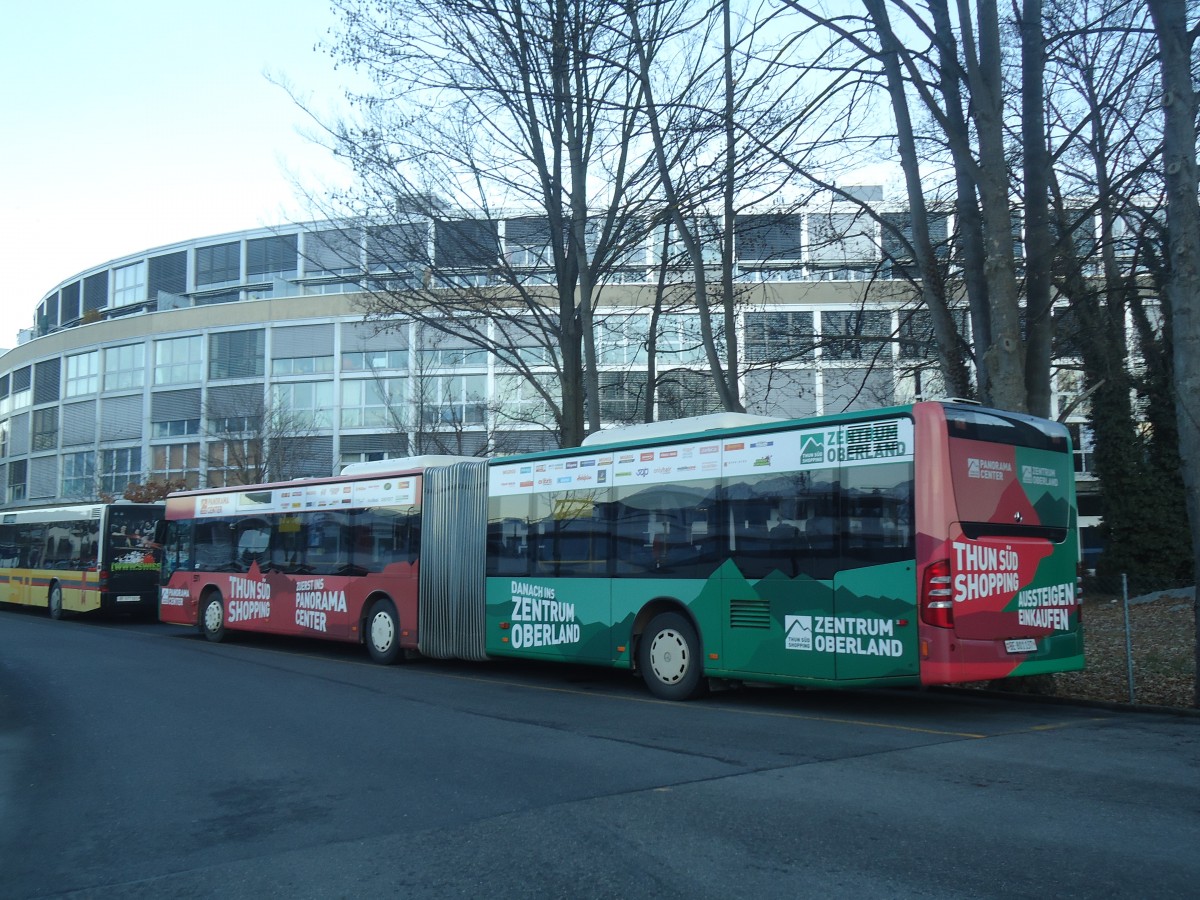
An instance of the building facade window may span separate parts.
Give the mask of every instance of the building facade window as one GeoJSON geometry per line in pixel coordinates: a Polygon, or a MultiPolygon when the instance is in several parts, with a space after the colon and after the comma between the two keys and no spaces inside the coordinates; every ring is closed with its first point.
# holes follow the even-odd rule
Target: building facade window
{"type": "Polygon", "coordinates": [[[152,431],[151,436],[155,438],[176,437],[200,434],[200,421],[199,417],[157,422],[152,423],[152,431]]]}
{"type": "Polygon", "coordinates": [[[816,342],[813,313],[805,311],[778,311],[773,312],[747,313],[745,320],[745,332],[744,343],[746,359],[752,362],[767,362],[776,363],[810,361],[815,359],[816,342]]]}
{"type": "Polygon", "coordinates": [[[479,348],[456,347],[442,347],[440,348],[429,348],[420,350],[420,364],[422,371],[434,368],[482,368],[487,366],[488,352],[479,348]]]}
{"type": "Polygon", "coordinates": [[[132,344],[118,347],[108,348],[104,351],[104,367],[103,386],[106,391],[137,389],[143,387],[145,368],[145,344],[132,344]]]}
{"type": "Polygon", "coordinates": [[[72,498],[89,498],[96,495],[95,452],[91,450],[64,454],[62,465],[62,496],[72,498]]]}
{"type": "Polygon", "coordinates": [[[667,420],[718,412],[721,408],[711,374],[705,371],[675,370],[661,373],[657,381],[656,388],[659,420],[667,420]]]}
{"type": "Polygon", "coordinates": [[[289,421],[298,428],[331,428],[333,423],[333,415],[336,399],[332,382],[294,382],[274,385],[274,409],[280,413],[290,417],[289,421]]]}
{"type": "Polygon", "coordinates": [[[602,365],[646,365],[646,330],[649,322],[645,316],[637,315],[612,316],[597,320],[596,343],[599,360],[602,365]]]}
{"type": "Polygon", "coordinates": [[[208,487],[219,487],[242,484],[253,484],[266,479],[263,441],[258,437],[210,442],[207,446],[207,471],[206,478],[208,487]]]}
{"type": "Polygon", "coordinates": [[[32,401],[32,366],[26,366],[16,370],[12,373],[11,394],[11,409],[16,410],[29,405],[32,401]]]}
{"type": "Polygon", "coordinates": [[[625,424],[645,421],[647,385],[647,372],[608,372],[599,374],[600,406],[602,417],[607,421],[625,424]]]}
{"type": "Polygon", "coordinates": [[[694,315],[665,315],[660,320],[657,347],[663,365],[705,364],[706,358],[699,317],[694,315]]]}
{"type": "Polygon", "coordinates": [[[195,280],[197,289],[240,282],[241,278],[241,242],[231,242],[223,244],[197,248],[195,252],[195,280]]]}
{"type": "Polygon", "coordinates": [[[31,428],[31,447],[34,452],[56,449],[58,441],[58,406],[35,410],[32,415],[31,428]]]}
{"type": "Polygon", "coordinates": [[[113,287],[112,306],[117,307],[144,302],[147,298],[147,270],[145,261],[141,261],[135,264],[115,269],[113,273],[113,287]]]}
{"type": "Polygon", "coordinates": [[[298,245],[297,234],[288,234],[248,240],[246,245],[247,265],[247,279],[260,281],[276,277],[286,279],[295,278],[298,273],[298,245]]]}
{"type": "Polygon", "coordinates": [[[243,331],[214,333],[210,335],[210,340],[208,374],[210,379],[218,379],[261,377],[264,373],[265,361],[265,329],[254,329],[243,331]]]}
{"type": "Polygon", "coordinates": [[[252,433],[262,433],[264,427],[262,416],[254,415],[242,415],[240,416],[217,416],[208,418],[208,429],[210,434],[232,435],[252,433]]]}
{"type": "Polygon", "coordinates": [[[334,356],[298,357],[276,359],[272,360],[272,375],[283,377],[297,375],[328,374],[334,371],[334,356]]]}
{"type": "Polygon", "coordinates": [[[129,485],[140,481],[142,475],[141,456],[141,447],[108,449],[100,451],[100,462],[98,474],[98,482],[101,491],[112,496],[121,496],[129,485]]]}
{"type": "MultiPolygon", "coordinates": [[[[493,402],[499,417],[507,420],[511,424],[547,424],[551,419],[550,407],[536,386],[524,375],[501,374],[496,376],[495,382],[496,386],[493,402]]],[[[549,383],[552,376],[539,376],[539,380],[552,397],[557,390],[557,386],[549,383]]],[[[603,392],[602,386],[602,409],[604,409],[603,392]]],[[[603,385],[605,373],[600,376],[603,385]]]]}
{"type": "Polygon", "coordinates": [[[483,375],[449,375],[422,378],[414,393],[414,402],[420,410],[419,417],[421,424],[428,426],[446,425],[451,426],[479,425],[485,423],[487,404],[487,377],[483,375]]]}
{"type": "Polygon", "coordinates": [[[7,502],[12,503],[23,501],[27,498],[27,460],[13,460],[8,464],[7,491],[7,502]]]}
{"type": "Polygon", "coordinates": [[[821,312],[822,355],[825,360],[852,361],[871,361],[881,359],[890,364],[891,358],[889,340],[892,333],[892,315],[890,311],[857,309],[850,311],[825,311],[821,312]]]}
{"type": "Polygon", "coordinates": [[[173,482],[178,481],[184,483],[189,490],[199,487],[199,473],[200,447],[199,443],[179,443],[152,447],[152,466],[151,477],[155,480],[163,482],[173,482]]]}
{"type": "Polygon", "coordinates": [[[343,468],[349,465],[360,463],[381,461],[388,458],[388,453],[381,451],[352,451],[350,452],[342,452],[340,460],[340,467],[343,468]]]}
{"type": "Polygon", "coordinates": [[[99,385],[99,350],[66,357],[66,375],[65,396],[72,397],[97,393],[99,385]]]}
{"type": "Polygon", "coordinates": [[[199,336],[186,337],[155,341],[155,361],[154,382],[157,385],[196,382],[201,381],[203,374],[203,338],[199,336]]]}
{"type": "Polygon", "coordinates": [[[397,428],[407,423],[407,378],[390,378],[386,379],[361,379],[342,382],[341,424],[343,428],[357,428],[370,427],[397,428]]]}
{"type": "Polygon", "coordinates": [[[346,352],[341,355],[341,362],[342,370],[346,372],[371,372],[383,370],[392,370],[407,371],[409,358],[407,350],[379,350],[360,352],[346,352]]]}

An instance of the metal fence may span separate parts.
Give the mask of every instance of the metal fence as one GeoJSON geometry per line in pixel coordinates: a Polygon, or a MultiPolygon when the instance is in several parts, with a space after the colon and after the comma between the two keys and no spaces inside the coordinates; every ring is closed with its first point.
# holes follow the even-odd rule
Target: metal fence
{"type": "Polygon", "coordinates": [[[1133,573],[1107,576],[1088,575],[1081,579],[1085,644],[1088,649],[1088,665],[1116,678],[1119,664],[1124,696],[1110,698],[1132,703],[1164,703],[1163,696],[1179,695],[1181,687],[1195,679],[1195,586],[1190,583],[1150,577],[1133,573]]]}

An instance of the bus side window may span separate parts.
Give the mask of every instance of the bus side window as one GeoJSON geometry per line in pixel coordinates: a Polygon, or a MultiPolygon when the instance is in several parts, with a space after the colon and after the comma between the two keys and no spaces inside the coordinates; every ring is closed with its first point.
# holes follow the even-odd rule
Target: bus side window
{"type": "Polygon", "coordinates": [[[395,563],[411,563],[416,560],[419,547],[419,509],[400,510],[383,507],[362,509],[355,515],[350,537],[352,547],[351,569],[356,572],[378,572],[395,563]]]}
{"type": "Polygon", "coordinates": [[[273,540],[271,544],[271,569],[275,571],[299,573],[305,572],[304,553],[307,538],[304,517],[300,515],[284,514],[275,519],[273,540]]]}
{"type": "Polygon", "coordinates": [[[842,472],[842,487],[846,519],[845,546],[847,565],[863,565],[902,560],[911,557],[914,551],[911,515],[913,491],[913,466],[909,463],[890,463],[865,466],[846,465],[842,472]]]}
{"type": "Polygon", "coordinates": [[[236,561],[241,570],[248,570],[252,564],[257,563],[260,568],[265,568],[269,560],[268,554],[271,532],[270,523],[262,519],[255,519],[238,520],[236,527],[237,536],[236,543],[237,552],[236,561]]]}
{"type": "Polygon", "coordinates": [[[190,570],[194,567],[193,556],[193,534],[199,532],[200,525],[191,521],[170,521],[163,524],[161,528],[162,556],[162,572],[165,580],[178,569],[190,570]]]}
{"type": "Polygon", "coordinates": [[[45,540],[45,529],[43,525],[33,524],[24,527],[21,532],[22,550],[22,566],[29,568],[38,568],[42,566],[45,540]]]}
{"type": "Polygon", "coordinates": [[[489,501],[488,523],[486,541],[486,571],[489,576],[529,575],[531,554],[533,548],[534,534],[530,527],[531,499],[529,495],[517,495],[493,496],[489,501]]]}
{"type": "Polygon", "coordinates": [[[614,489],[612,529],[614,536],[614,575],[632,574],[666,577],[706,577],[712,574],[725,558],[726,540],[718,512],[716,481],[705,479],[670,485],[639,485],[614,489]]]}
{"type": "Polygon", "coordinates": [[[197,522],[195,528],[195,568],[199,571],[229,571],[234,569],[234,548],[231,521],[223,519],[197,522]]]}
{"type": "Polygon", "coordinates": [[[410,508],[404,518],[404,532],[403,536],[404,542],[406,561],[412,563],[417,561],[420,553],[421,539],[421,525],[422,519],[420,510],[416,508],[410,508]]]}
{"type": "Polygon", "coordinates": [[[832,468],[799,472],[749,477],[727,486],[733,541],[733,554],[739,568],[746,577],[761,578],[777,571],[789,577],[805,574],[815,578],[831,577],[836,563],[834,558],[838,525],[832,468]]]}
{"type": "Polygon", "coordinates": [[[349,514],[342,512],[321,512],[307,522],[304,570],[318,574],[343,574],[348,571],[351,561],[351,547],[353,543],[349,514]]]}

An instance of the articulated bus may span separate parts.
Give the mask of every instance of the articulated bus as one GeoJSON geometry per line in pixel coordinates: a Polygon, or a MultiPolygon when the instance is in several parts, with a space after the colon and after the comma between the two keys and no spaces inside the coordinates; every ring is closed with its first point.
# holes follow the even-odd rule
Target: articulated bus
{"type": "Polygon", "coordinates": [[[350,466],[339,478],[175,494],[168,498],[161,619],[198,626],[212,640],[233,629],[366,642],[373,658],[386,663],[405,655],[471,659],[512,656],[632,669],[661,698],[686,700],[715,681],[825,687],[908,686],[981,681],[1083,668],[1084,661],[1076,578],[1078,551],[1071,445],[1067,428],[1050,421],[958,403],[924,402],[876,411],[793,421],[722,415],[600,432],[579,448],[493,459],[423,458],[350,466]]]}
{"type": "Polygon", "coordinates": [[[52,618],[59,619],[67,614],[94,611],[123,611],[154,617],[158,608],[159,562],[152,542],[164,513],[164,505],[117,502],[0,511],[0,602],[46,608],[52,618]]]}

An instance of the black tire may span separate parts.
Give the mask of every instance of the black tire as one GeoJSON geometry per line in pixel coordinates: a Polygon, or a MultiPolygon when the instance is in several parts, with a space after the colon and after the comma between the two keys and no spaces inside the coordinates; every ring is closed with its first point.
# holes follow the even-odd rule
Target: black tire
{"type": "Polygon", "coordinates": [[[51,586],[48,595],[48,613],[51,619],[60,620],[64,618],[65,614],[63,607],[62,593],[60,585],[56,583],[51,586]]]}
{"type": "Polygon", "coordinates": [[[679,701],[695,698],[706,692],[707,682],[703,676],[702,648],[695,629],[687,618],[677,612],[666,612],[655,616],[641,636],[638,646],[638,667],[650,692],[661,699],[679,701]]]}
{"type": "Polygon", "coordinates": [[[400,633],[398,616],[394,607],[390,600],[380,598],[372,604],[364,625],[363,637],[373,661],[385,665],[391,665],[400,658],[400,633]]]}
{"type": "Polygon", "coordinates": [[[206,595],[201,604],[198,624],[200,632],[211,642],[221,642],[225,636],[225,620],[223,599],[219,592],[213,591],[206,595]]]}

